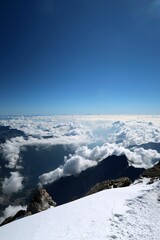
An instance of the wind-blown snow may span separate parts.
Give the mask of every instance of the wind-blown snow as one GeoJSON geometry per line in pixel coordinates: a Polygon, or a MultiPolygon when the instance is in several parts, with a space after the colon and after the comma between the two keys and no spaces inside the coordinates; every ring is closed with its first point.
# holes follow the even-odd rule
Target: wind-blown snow
{"type": "Polygon", "coordinates": [[[160,210],[158,198],[160,197],[159,192],[160,182],[156,182],[151,185],[146,185],[146,180],[142,183],[138,183],[128,187],[124,188],[105,190],[100,192],[73,202],[54,208],[48,210],[32,216],[28,217],[22,219],[4,226],[0,228],[0,233],[1,239],[6,240],[12,239],[13,240],[42,240],[46,239],[55,240],[61,239],[62,240],[71,240],[75,239],[80,240],[85,240],[89,239],[96,240],[111,240],[115,239],[132,240],[159,240],[160,232],[160,222],[159,218],[160,214],[160,210]]]}

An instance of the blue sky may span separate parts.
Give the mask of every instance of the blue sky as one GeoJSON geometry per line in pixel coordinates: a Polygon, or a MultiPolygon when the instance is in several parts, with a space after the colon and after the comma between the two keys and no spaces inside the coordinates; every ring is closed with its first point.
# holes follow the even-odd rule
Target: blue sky
{"type": "Polygon", "coordinates": [[[1,30],[0,46],[1,50],[0,61],[0,114],[113,114],[160,114],[160,69],[159,65],[160,61],[160,1],[142,0],[50,0],[15,1],[9,0],[0,2],[1,30]]]}

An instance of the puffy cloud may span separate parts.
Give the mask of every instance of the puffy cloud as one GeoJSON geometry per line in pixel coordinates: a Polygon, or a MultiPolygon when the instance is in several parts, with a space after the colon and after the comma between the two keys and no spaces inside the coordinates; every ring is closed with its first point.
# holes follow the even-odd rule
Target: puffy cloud
{"type": "Polygon", "coordinates": [[[64,165],[57,169],[48,173],[46,173],[40,176],[39,179],[40,180],[39,184],[45,185],[46,184],[51,183],[57,180],[63,176],[74,175],[78,174],[83,171],[90,167],[95,166],[99,163],[98,162],[103,160],[109,156],[114,155],[118,156],[123,155],[127,157],[129,164],[139,168],[147,168],[151,167],[155,164],[160,160],[160,154],[159,152],[158,154],[156,150],[152,150],[150,149],[146,150],[142,148],[135,148],[131,150],[128,149],[124,147],[114,143],[107,143],[101,146],[97,146],[92,149],[91,149],[86,146],[81,147],[74,152],[76,153],[72,155],[70,154],[68,158],[66,156],[65,159],[64,165]]]}
{"type": "Polygon", "coordinates": [[[42,174],[39,178],[40,182],[39,185],[43,185],[51,183],[55,181],[63,176],[63,169],[62,167],[58,167],[56,170],[52,171],[51,171],[48,173],[42,174]]]}
{"type": "Polygon", "coordinates": [[[160,153],[159,153],[155,150],[150,149],[146,150],[142,148],[136,148],[132,151],[128,151],[130,150],[126,149],[125,154],[129,161],[131,165],[135,166],[136,167],[150,168],[157,163],[160,159],[160,153]]]}
{"type": "MultiPolygon", "coordinates": [[[[67,145],[77,145],[81,144],[90,143],[92,140],[92,136],[91,132],[87,128],[82,126],[82,125],[76,123],[76,124],[73,123],[68,125],[68,122],[65,126],[67,126],[67,129],[63,130],[60,128],[59,133],[58,133],[54,136],[50,138],[34,137],[30,136],[26,138],[22,137],[16,137],[6,141],[5,143],[1,144],[1,151],[3,155],[3,156],[8,163],[7,165],[6,163],[6,167],[11,168],[15,168],[15,167],[19,168],[19,166],[17,166],[18,162],[20,159],[20,151],[22,147],[34,145],[37,146],[43,145],[48,146],[60,144],[67,145]]],[[[63,126],[64,127],[64,123],[63,126]]]]}
{"type": "Polygon", "coordinates": [[[75,154],[84,157],[82,158],[86,158],[93,161],[100,161],[109,156],[113,154],[112,153],[114,149],[114,144],[111,144],[107,143],[101,146],[97,146],[92,149],[88,148],[87,146],[83,146],[76,150],[75,153],[75,154]]]}
{"type": "Polygon", "coordinates": [[[146,121],[126,121],[125,123],[117,122],[112,124],[111,128],[110,126],[110,131],[107,137],[107,140],[110,142],[114,142],[121,143],[121,145],[126,146],[140,145],[145,143],[152,142],[160,142],[160,124],[156,124],[146,121]]]}
{"type": "Polygon", "coordinates": [[[7,162],[8,160],[8,165],[6,165],[6,167],[13,168],[15,167],[19,159],[20,147],[21,143],[20,138],[23,142],[23,137],[19,137],[15,138],[15,139],[10,141],[8,140],[3,144],[1,146],[2,149],[1,149],[3,156],[6,160],[7,162]],[[16,141],[14,140],[16,139],[16,141]]]}
{"type": "Polygon", "coordinates": [[[97,164],[93,161],[91,161],[80,156],[78,156],[74,155],[70,157],[65,163],[63,169],[63,174],[64,176],[69,175],[76,175],[90,167],[94,166],[97,164]]]}
{"type": "Polygon", "coordinates": [[[20,205],[16,206],[10,205],[4,210],[3,215],[4,216],[0,218],[0,223],[4,221],[7,217],[13,216],[20,210],[26,210],[27,206],[22,206],[20,205]]]}
{"type": "Polygon", "coordinates": [[[8,178],[4,178],[4,181],[2,185],[2,189],[3,193],[9,195],[13,193],[15,193],[23,189],[23,183],[22,185],[23,177],[18,173],[20,172],[10,172],[11,176],[8,178]]]}

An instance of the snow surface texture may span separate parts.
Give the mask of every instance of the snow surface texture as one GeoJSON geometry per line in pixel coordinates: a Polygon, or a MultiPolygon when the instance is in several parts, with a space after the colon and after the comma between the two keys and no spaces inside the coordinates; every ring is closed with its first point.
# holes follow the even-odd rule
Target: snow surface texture
{"type": "Polygon", "coordinates": [[[107,240],[120,239],[127,240],[131,239],[136,240],[142,239],[149,240],[159,240],[160,232],[160,209],[159,192],[160,182],[156,182],[151,185],[145,185],[148,180],[144,179],[144,181],[125,188],[112,189],[103,191],[100,192],[70,203],[55,208],[51,208],[48,210],[32,216],[24,218],[4,226],[0,228],[0,238],[4,240],[29,240],[42,240],[46,239],[55,240],[61,239],[62,240],[71,240],[75,239],[80,240],[99,240],[107,240]]]}
{"type": "Polygon", "coordinates": [[[113,214],[112,218],[110,220],[110,232],[112,233],[108,239],[109,240],[116,239],[120,240],[129,239],[140,240],[138,239],[145,240],[159,240],[160,238],[160,190],[158,186],[156,188],[149,190],[145,191],[142,195],[137,196],[137,198],[130,200],[128,200],[127,204],[130,208],[124,215],[118,214],[113,214]]]}

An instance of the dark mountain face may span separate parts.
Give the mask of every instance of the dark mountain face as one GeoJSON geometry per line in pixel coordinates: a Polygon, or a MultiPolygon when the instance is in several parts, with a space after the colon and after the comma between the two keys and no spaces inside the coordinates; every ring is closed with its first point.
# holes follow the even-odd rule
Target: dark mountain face
{"type": "Polygon", "coordinates": [[[10,129],[10,127],[8,126],[0,126],[0,143],[3,143],[7,140],[11,138],[17,137],[20,136],[25,136],[24,132],[21,131],[16,129],[10,129]]]}
{"type": "Polygon", "coordinates": [[[139,168],[135,168],[131,166],[128,165],[128,163],[127,159],[124,155],[122,156],[111,156],[107,158],[102,161],[96,166],[88,169],[82,172],[78,175],[76,176],[72,176],[64,177],[53,183],[49,185],[45,186],[46,189],[53,198],[54,198],[58,205],[66,203],[75,199],[77,199],[84,196],[94,185],[100,182],[107,180],[116,179],[122,177],[128,177],[133,181],[139,177],[144,170],[145,169],[139,168]]]}
{"type": "Polygon", "coordinates": [[[148,143],[137,146],[140,147],[141,147],[145,149],[151,149],[155,150],[160,153],[160,143],[150,142],[148,143]]]}

